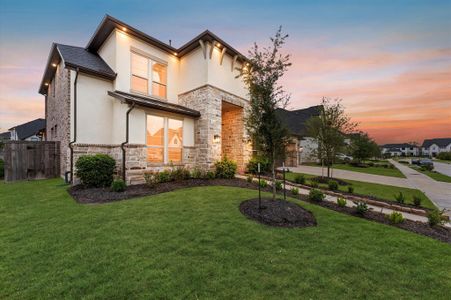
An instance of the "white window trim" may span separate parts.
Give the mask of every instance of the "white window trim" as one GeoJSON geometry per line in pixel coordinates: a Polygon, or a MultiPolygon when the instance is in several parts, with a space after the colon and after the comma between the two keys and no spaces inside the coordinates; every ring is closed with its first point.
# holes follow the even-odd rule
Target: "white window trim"
{"type": "Polygon", "coordinates": [[[154,97],[163,101],[168,101],[168,63],[165,61],[159,58],[145,52],[137,48],[131,47],[130,50],[130,92],[137,94],[154,97]],[[164,98],[157,95],[153,95],[152,92],[153,77],[152,66],[153,63],[158,63],[164,65],[166,68],[166,97],[164,98]],[[133,74],[132,67],[132,53],[143,57],[147,59],[148,68],[147,73],[147,79],[140,76],[133,74]],[[134,90],[132,87],[132,77],[134,76],[148,80],[147,81],[147,94],[140,91],[134,90]]]}
{"type": "MultiPolygon", "coordinates": [[[[148,116],[154,116],[163,118],[164,133],[163,142],[163,162],[147,162],[155,165],[159,165],[162,164],[167,165],[171,163],[168,159],[169,154],[168,137],[168,131],[169,119],[178,120],[182,122],[182,137],[183,139],[184,123],[184,119],[176,116],[169,116],[165,114],[161,114],[156,112],[154,113],[147,113],[145,120],[145,130],[144,135],[146,143],[145,148],[159,148],[161,147],[147,145],[147,128],[148,116]]],[[[184,164],[184,146],[182,141],[181,148],[181,162],[174,162],[174,164],[184,164]]],[[[145,160],[147,161],[147,156],[145,160]]]]}

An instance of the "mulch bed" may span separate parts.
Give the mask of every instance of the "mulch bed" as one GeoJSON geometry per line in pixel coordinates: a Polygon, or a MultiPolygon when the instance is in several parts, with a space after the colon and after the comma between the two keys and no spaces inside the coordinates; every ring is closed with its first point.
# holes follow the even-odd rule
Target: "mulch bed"
{"type": "Polygon", "coordinates": [[[330,180],[331,181],[336,181],[339,185],[344,186],[350,185],[349,183],[341,179],[335,178],[330,178],[318,176],[316,177],[311,178],[311,180],[316,182],[319,183],[328,184],[330,180]]]}
{"type": "Polygon", "coordinates": [[[315,218],[311,212],[292,202],[281,200],[274,200],[267,198],[261,198],[261,210],[259,207],[259,198],[247,200],[242,202],[239,207],[240,212],[249,218],[263,224],[271,226],[292,228],[297,227],[307,227],[316,226],[317,223],[315,218]]]}
{"type": "MultiPolygon", "coordinates": [[[[114,192],[109,188],[85,188],[82,186],[76,186],[69,188],[68,192],[77,202],[85,204],[99,204],[139,197],[159,194],[185,188],[201,186],[229,186],[253,189],[259,189],[256,183],[250,183],[245,180],[236,178],[234,179],[194,179],[157,184],[154,188],[150,188],[147,184],[128,186],[126,191],[122,192],[114,192]]],[[[335,203],[326,201],[318,202],[310,201],[306,195],[293,196],[287,191],[288,196],[343,213],[373,221],[393,226],[430,237],[444,242],[451,243],[451,229],[441,226],[430,227],[429,225],[421,222],[417,222],[405,219],[403,223],[397,224],[392,224],[386,219],[384,214],[374,211],[369,211],[362,216],[356,213],[356,209],[349,207],[340,207],[335,203]]],[[[272,192],[272,187],[268,186],[261,191],[272,192]]],[[[278,191],[279,196],[284,192],[278,191]]]]}

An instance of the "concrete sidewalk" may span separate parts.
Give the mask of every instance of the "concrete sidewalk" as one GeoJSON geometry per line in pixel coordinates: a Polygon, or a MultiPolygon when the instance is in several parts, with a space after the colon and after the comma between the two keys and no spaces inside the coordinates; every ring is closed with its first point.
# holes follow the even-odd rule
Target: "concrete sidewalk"
{"type": "MultiPolygon", "coordinates": [[[[333,177],[343,179],[353,180],[358,181],[388,185],[400,187],[413,188],[413,187],[407,178],[403,178],[386,176],[376,175],[359,172],[349,171],[347,170],[333,169],[333,177]]],[[[291,172],[302,173],[319,176],[327,173],[327,169],[325,167],[322,174],[321,167],[306,166],[302,165],[298,167],[290,167],[289,169],[291,172]]]]}
{"type": "Polygon", "coordinates": [[[445,209],[445,214],[451,217],[451,183],[442,182],[436,181],[429,177],[409,167],[390,159],[389,161],[396,167],[406,176],[409,183],[413,188],[418,189],[425,193],[430,200],[440,209],[445,209]]]}

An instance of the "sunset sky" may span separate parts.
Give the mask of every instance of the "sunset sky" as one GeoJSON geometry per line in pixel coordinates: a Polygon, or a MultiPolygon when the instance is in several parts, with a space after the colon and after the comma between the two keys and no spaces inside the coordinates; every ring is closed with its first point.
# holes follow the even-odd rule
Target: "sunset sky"
{"type": "Polygon", "coordinates": [[[360,123],[360,129],[366,131],[379,143],[421,141],[425,138],[451,137],[451,1],[263,1],[189,1],[18,1],[0,0],[0,131],[44,115],[44,97],[37,92],[52,41],[84,47],[104,15],[109,14],[165,42],[171,39],[173,46],[180,46],[204,30],[209,29],[246,55],[253,42],[264,45],[280,24],[290,36],[284,52],[291,54],[293,65],[283,80],[284,87],[292,95],[290,108],[302,108],[318,104],[323,96],[342,99],[347,110],[354,120],[360,123]]]}

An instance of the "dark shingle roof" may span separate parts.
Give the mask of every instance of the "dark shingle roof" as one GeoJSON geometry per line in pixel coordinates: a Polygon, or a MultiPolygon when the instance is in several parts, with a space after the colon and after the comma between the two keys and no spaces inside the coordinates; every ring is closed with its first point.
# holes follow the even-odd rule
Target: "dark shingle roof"
{"type": "Polygon", "coordinates": [[[386,148],[390,149],[391,148],[408,148],[415,147],[414,145],[406,143],[402,143],[400,144],[386,144],[381,146],[382,148],[386,148]]]}
{"type": "Polygon", "coordinates": [[[46,123],[45,119],[40,118],[14,127],[13,127],[8,130],[14,130],[18,133],[17,134],[19,140],[23,140],[29,137],[37,134],[46,128],[46,123]]]}
{"type": "Polygon", "coordinates": [[[280,108],[276,110],[276,114],[282,122],[288,129],[292,135],[303,136],[307,136],[307,130],[305,124],[308,119],[315,116],[319,116],[322,109],[322,105],[317,105],[319,106],[314,106],[304,109],[290,111],[280,108]]]}
{"type": "Polygon", "coordinates": [[[9,131],[1,133],[0,134],[0,141],[5,141],[10,140],[10,137],[11,135],[9,131]]]}
{"type": "Polygon", "coordinates": [[[451,144],[451,138],[437,138],[433,139],[425,139],[421,147],[428,148],[433,144],[435,144],[440,147],[443,148],[451,144]]]}

